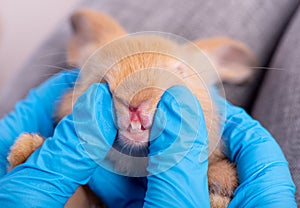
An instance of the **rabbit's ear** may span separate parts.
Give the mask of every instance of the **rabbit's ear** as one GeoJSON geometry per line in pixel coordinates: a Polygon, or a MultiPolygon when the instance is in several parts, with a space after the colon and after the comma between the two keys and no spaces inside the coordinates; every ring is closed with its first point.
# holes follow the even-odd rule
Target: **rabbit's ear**
{"type": "Polygon", "coordinates": [[[252,75],[254,71],[251,67],[257,66],[257,62],[255,57],[252,52],[251,49],[244,44],[238,41],[228,38],[223,37],[219,38],[214,38],[195,41],[194,42],[197,46],[207,54],[213,63],[216,67],[220,77],[222,81],[235,84],[241,84],[251,79],[252,75]]]}
{"type": "Polygon", "coordinates": [[[75,12],[74,12],[70,19],[73,32],[70,40],[68,46],[68,63],[73,66],[81,67],[87,59],[96,49],[109,42],[117,38],[126,34],[125,30],[112,18],[102,13],[87,9],[81,9],[75,12]]]}

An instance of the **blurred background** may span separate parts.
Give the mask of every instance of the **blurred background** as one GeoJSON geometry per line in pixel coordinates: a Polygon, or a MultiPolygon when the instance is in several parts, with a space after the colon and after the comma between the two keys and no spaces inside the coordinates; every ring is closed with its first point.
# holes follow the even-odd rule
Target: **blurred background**
{"type": "Polygon", "coordinates": [[[75,7],[80,0],[28,0],[24,1],[12,0],[0,0],[0,67],[0,93],[1,95],[1,90],[6,83],[10,81],[13,75],[17,73],[17,70],[21,69],[27,60],[38,47],[48,36],[47,34],[51,33],[59,23],[61,21],[65,19],[75,7]]]}

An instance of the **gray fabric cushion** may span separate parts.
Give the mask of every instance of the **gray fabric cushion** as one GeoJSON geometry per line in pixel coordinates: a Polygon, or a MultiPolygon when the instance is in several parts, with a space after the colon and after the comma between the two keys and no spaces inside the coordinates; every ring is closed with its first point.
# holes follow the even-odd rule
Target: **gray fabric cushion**
{"type": "Polygon", "coordinates": [[[271,67],[280,68],[278,69],[270,69],[267,72],[255,104],[252,111],[253,116],[259,120],[273,135],[277,140],[282,148],[289,162],[291,171],[295,182],[298,188],[296,195],[298,205],[300,205],[300,194],[299,190],[300,186],[300,165],[299,161],[300,157],[300,87],[300,61],[299,57],[300,51],[300,8],[291,25],[283,39],[270,66],[271,67]]]}
{"type": "MultiPolygon", "coordinates": [[[[248,0],[242,1],[238,0],[224,1],[212,0],[208,1],[204,0],[189,0],[183,1],[163,0],[140,1],[132,0],[105,0],[97,1],[89,0],[82,3],[83,6],[93,8],[107,13],[114,17],[130,32],[146,30],[164,31],[177,34],[191,40],[199,38],[203,38],[217,36],[227,36],[235,38],[245,42],[253,49],[259,58],[260,63],[264,64],[269,58],[276,43],[278,38],[282,32],[299,0],[290,0],[286,1],[276,0],[269,1],[253,0],[248,0]]],[[[29,89],[38,84],[56,71],[55,67],[65,67],[62,63],[65,59],[64,55],[66,42],[69,32],[68,22],[66,21],[59,28],[24,67],[14,80],[6,89],[4,95],[0,96],[0,117],[12,109],[15,102],[26,95],[29,89]],[[51,65],[54,67],[49,67],[44,65],[51,65]]],[[[259,79],[257,78],[246,85],[238,86],[226,85],[226,93],[229,100],[236,104],[247,107],[251,104],[251,99],[255,91],[259,79]]]]}

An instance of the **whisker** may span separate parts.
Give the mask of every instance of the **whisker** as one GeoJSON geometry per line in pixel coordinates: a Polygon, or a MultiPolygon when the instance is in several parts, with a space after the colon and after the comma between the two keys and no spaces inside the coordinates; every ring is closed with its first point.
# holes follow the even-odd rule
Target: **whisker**
{"type": "Polygon", "coordinates": [[[133,148],[131,145],[129,148],[129,154],[131,157],[133,148]]]}
{"type": "Polygon", "coordinates": [[[64,55],[69,53],[66,51],[59,51],[61,52],[57,52],[47,53],[39,56],[36,58],[42,58],[51,56],[60,55],[64,55]]]}
{"type": "Polygon", "coordinates": [[[184,79],[189,78],[194,76],[198,76],[198,74],[194,73],[196,74],[192,74],[187,76],[182,77],[182,79],[184,79]]]}
{"type": "Polygon", "coordinates": [[[46,66],[43,68],[35,66],[31,66],[31,68],[37,68],[37,69],[35,70],[44,71],[47,73],[51,73],[53,74],[63,71],[71,71],[74,69],[72,68],[63,68],[62,66],[62,69],[57,69],[57,67],[49,68],[46,69],[46,66]]]}
{"type": "Polygon", "coordinates": [[[64,67],[60,67],[58,66],[45,64],[41,65],[34,65],[36,64],[32,65],[32,67],[47,67],[57,69],[64,70],[68,70],[64,67]]]}
{"type": "Polygon", "coordinates": [[[143,155],[147,155],[148,154],[148,150],[147,146],[140,146],[140,148],[142,152],[143,155]]]}
{"type": "MultiPolygon", "coordinates": [[[[45,73],[40,75],[40,77],[51,76],[58,74],[60,72],[55,72],[57,73],[45,73]]],[[[69,73],[64,75],[68,76],[72,76],[76,77],[79,75],[75,73],[69,73]]],[[[66,70],[64,71],[68,71],[70,70],[66,70]]]]}
{"type": "MultiPolygon", "coordinates": [[[[47,78],[45,79],[50,78],[54,76],[58,74],[56,73],[46,73],[48,74],[43,74],[38,76],[43,79],[45,78],[47,78]]],[[[71,77],[69,76],[77,77],[79,76],[72,74],[67,74],[64,76],[68,76],[71,77]]]]}
{"type": "Polygon", "coordinates": [[[65,60],[61,60],[63,61],[59,61],[51,64],[56,65],[66,65],[73,68],[78,68],[78,66],[76,66],[72,64],[71,64],[67,61],[65,60]]]}
{"type": "MultiPolygon", "coordinates": [[[[127,149],[126,145],[127,146],[126,142],[125,145],[124,143],[120,151],[122,154],[126,148],[127,149]]],[[[122,145],[120,142],[120,141],[117,142],[121,145],[122,145]]]]}
{"type": "Polygon", "coordinates": [[[262,69],[269,70],[267,69],[274,70],[284,71],[287,69],[282,68],[270,67],[250,67],[248,68],[255,69],[262,69]]]}

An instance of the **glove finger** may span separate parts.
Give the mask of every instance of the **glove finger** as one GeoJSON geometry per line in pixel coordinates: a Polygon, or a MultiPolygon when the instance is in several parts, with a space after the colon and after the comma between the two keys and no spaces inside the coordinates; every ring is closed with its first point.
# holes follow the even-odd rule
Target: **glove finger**
{"type": "Polygon", "coordinates": [[[205,161],[207,158],[207,132],[203,113],[200,104],[196,98],[187,88],[180,86],[176,86],[167,90],[162,97],[155,115],[153,124],[150,135],[149,158],[152,162],[157,161],[154,166],[156,170],[151,170],[150,165],[148,170],[152,173],[157,173],[157,171],[164,171],[173,166],[183,158],[188,152],[191,157],[197,158],[198,162],[200,157],[205,161]]]}
{"type": "Polygon", "coordinates": [[[156,135],[152,133],[154,131],[160,131],[161,133],[157,138],[151,138],[149,150],[150,152],[148,170],[150,174],[147,178],[148,180],[148,187],[145,199],[144,207],[152,207],[158,204],[162,207],[209,207],[208,181],[207,177],[208,159],[207,133],[202,110],[198,101],[192,93],[184,87],[180,86],[170,88],[163,96],[158,106],[160,114],[156,114],[154,120],[154,127],[151,128],[151,136],[156,135]]]}
{"type": "Polygon", "coordinates": [[[143,205],[145,194],[147,187],[147,179],[144,177],[140,178],[128,177],[116,174],[105,169],[99,166],[94,173],[91,179],[88,184],[91,189],[99,198],[101,198],[108,207],[130,207],[134,208],[138,207],[142,207],[143,205]]]}
{"type": "Polygon", "coordinates": [[[115,139],[117,132],[115,125],[114,118],[114,111],[113,107],[112,98],[107,84],[93,84],[83,95],[78,98],[74,106],[72,114],[73,116],[74,127],[77,135],[80,140],[82,145],[91,158],[96,162],[100,164],[106,156],[112,145],[115,139]]]}

